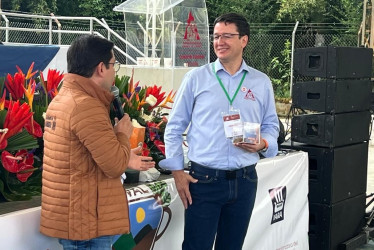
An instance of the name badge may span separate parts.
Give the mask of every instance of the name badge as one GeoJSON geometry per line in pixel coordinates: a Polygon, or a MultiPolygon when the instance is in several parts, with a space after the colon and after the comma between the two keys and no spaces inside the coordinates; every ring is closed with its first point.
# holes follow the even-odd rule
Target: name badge
{"type": "Polygon", "coordinates": [[[234,143],[235,142],[239,142],[237,138],[241,138],[242,141],[243,135],[243,125],[241,119],[239,111],[238,113],[228,114],[223,115],[223,121],[225,133],[226,138],[232,139],[234,143]]]}

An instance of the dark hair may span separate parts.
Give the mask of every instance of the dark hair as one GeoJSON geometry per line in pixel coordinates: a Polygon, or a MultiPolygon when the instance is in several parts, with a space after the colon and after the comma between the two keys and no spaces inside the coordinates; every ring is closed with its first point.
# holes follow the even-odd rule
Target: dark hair
{"type": "Polygon", "coordinates": [[[241,37],[245,35],[247,35],[249,39],[250,31],[249,24],[245,17],[236,13],[228,13],[220,16],[215,19],[214,23],[213,27],[214,26],[218,23],[223,22],[226,24],[235,24],[237,27],[238,33],[239,33],[241,37]]]}
{"type": "Polygon", "coordinates": [[[109,63],[113,55],[112,51],[114,46],[113,42],[95,35],[82,35],[73,41],[68,50],[67,55],[67,64],[68,72],[71,73],[77,74],[84,77],[91,77],[93,74],[96,66],[101,62],[105,64],[108,69],[109,63]]]}

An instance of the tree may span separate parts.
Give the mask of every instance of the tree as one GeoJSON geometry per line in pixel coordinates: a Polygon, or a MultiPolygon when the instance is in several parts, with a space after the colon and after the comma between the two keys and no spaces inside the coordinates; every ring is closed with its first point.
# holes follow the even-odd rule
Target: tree
{"type": "Polygon", "coordinates": [[[277,17],[279,22],[292,22],[299,21],[304,23],[309,22],[319,23],[324,22],[326,14],[325,10],[326,8],[326,0],[278,0],[280,3],[280,8],[277,17]]]}
{"type": "Polygon", "coordinates": [[[206,0],[206,3],[208,11],[209,23],[212,24],[217,17],[225,13],[231,12],[235,12],[241,14],[247,18],[250,23],[270,23],[274,21],[277,14],[279,8],[279,4],[277,0],[222,0],[206,0]]]}
{"type": "Polygon", "coordinates": [[[10,0],[3,2],[3,4],[2,9],[7,10],[19,11],[24,12],[30,12],[36,14],[48,14],[57,10],[57,0],[10,0]]]}
{"type": "Polygon", "coordinates": [[[329,8],[329,12],[332,19],[331,21],[343,24],[349,27],[349,32],[357,32],[359,28],[362,21],[362,13],[363,1],[361,0],[337,0],[334,5],[330,5],[329,8]]]}
{"type": "Polygon", "coordinates": [[[278,10],[279,12],[280,5],[277,0],[253,0],[251,1],[246,3],[245,10],[244,14],[249,22],[252,23],[271,23],[276,22],[276,17],[278,10]]]}
{"type": "MultiPolygon", "coordinates": [[[[208,12],[209,23],[213,25],[214,19],[224,13],[235,12],[244,15],[250,23],[293,23],[297,21],[305,23],[333,23],[349,25],[353,30],[357,30],[360,24],[362,16],[362,0],[264,0],[206,0],[206,4],[208,12]]],[[[122,21],[123,17],[122,13],[114,12],[113,8],[125,0],[6,0],[2,2],[2,9],[48,15],[52,12],[56,15],[69,16],[93,16],[99,18],[104,18],[108,21],[122,21]]]]}
{"type": "Polygon", "coordinates": [[[118,12],[113,12],[113,8],[123,2],[124,1],[118,0],[79,0],[79,9],[80,13],[77,15],[90,16],[96,17],[100,19],[103,18],[107,20],[112,20],[112,21],[116,20],[118,21],[122,19],[123,18],[123,14],[118,12]]]}
{"type": "Polygon", "coordinates": [[[2,3],[2,9],[7,10],[25,12],[37,14],[48,15],[53,12],[55,15],[68,16],[91,16],[99,18],[104,18],[107,20],[118,21],[122,20],[123,16],[121,13],[113,11],[113,8],[124,1],[118,0],[9,0],[2,3]]]}

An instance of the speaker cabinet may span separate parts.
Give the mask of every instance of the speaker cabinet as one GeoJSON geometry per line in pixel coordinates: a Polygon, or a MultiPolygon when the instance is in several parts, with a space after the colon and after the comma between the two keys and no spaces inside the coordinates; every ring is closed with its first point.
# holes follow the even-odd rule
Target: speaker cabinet
{"type": "Polygon", "coordinates": [[[371,78],[373,52],[371,48],[347,47],[313,47],[311,48],[304,48],[296,49],[294,55],[294,76],[310,76],[326,78],[371,78]]]}
{"type": "Polygon", "coordinates": [[[294,106],[304,109],[329,113],[337,113],[359,111],[369,110],[371,101],[371,80],[338,80],[328,79],[323,81],[303,82],[297,82],[293,84],[292,93],[292,102],[294,106]]]}
{"type": "Polygon", "coordinates": [[[310,203],[318,203],[330,205],[366,192],[367,182],[368,147],[368,142],[364,142],[357,144],[342,147],[330,148],[318,147],[300,143],[292,143],[288,142],[281,145],[281,149],[289,149],[300,150],[308,153],[309,163],[309,193],[308,197],[310,203]]]}
{"type": "Polygon", "coordinates": [[[358,143],[369,140],[369,127],[371,119],[370,111],[362,111],[360,112],[356,112],[336,114],[326,114],[322,113],[318,114],[313,114],[294,116],[291,123],[291,140],[293,141],[305,143],[316,146],[327,147],[332,147],[343,146],[358,143]]]}
{"type": "Polygon", "coordinates": [[[330,206],[321,204],[311,203],[309,205],[309,244],[310,250],[334,250],[338,249],[339,245],[345,241],[357,235],[361,230],[365,222],[364,218],[365,214],[365,206],[366,194],[361,194],[361,195],[336,203],[330,206]]]}

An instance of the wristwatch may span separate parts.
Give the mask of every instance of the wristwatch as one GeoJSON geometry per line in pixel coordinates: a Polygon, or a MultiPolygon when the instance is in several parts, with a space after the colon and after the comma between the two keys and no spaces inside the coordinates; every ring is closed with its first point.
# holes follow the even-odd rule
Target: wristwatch
{"type": "Polygon", "coordinates": [[[265,147],[258,152],[263,153],[267,152],[269,144],[268,144],[267,140],[262,138],[262,139],[265,143],[265,147]]]}

